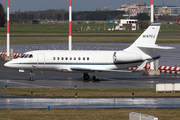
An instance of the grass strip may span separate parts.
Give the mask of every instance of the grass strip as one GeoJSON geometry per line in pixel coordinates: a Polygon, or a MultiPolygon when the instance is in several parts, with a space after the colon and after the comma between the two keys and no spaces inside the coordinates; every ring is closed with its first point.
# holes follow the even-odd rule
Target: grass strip
{"type": "MultiPolygon", "coordinates": [[[[11,24],[10,27],[10,35],[45,35],[49,34],[58,35],[68,35],[69,24],[67,23],[63,23],[61,24],[40,24],[36,25],[32,24],[11,24]]],[[[116,24],[101,24],[95,23],[97,24],[72,24],[72,34],[74,35],[79,34],[83,35],[88,34],[100,35],[104,34],[109,35],[113,34],[120,35],[118,34],[125,35],[130,35],[128,34],[135,35],[139,35],[145,30],[138,30],[132,31],[134,30],[128,31],[130,30],[116,31],[110,31],[107,29],[114,28],[114,27],[116,24]]],[[[160,32],[160,34],[167,34],[171,35],[174,34],[179,35],[180,27],[180,25],[161,25],[160,32]]],[[[7,31],[7,27],[0,27],[0,35],[6,35],[7,31]]]]}
{"type": "Polygon", "coordinates": [[[62,98],[71,98],[75,97],[75,93],[77,93],[78,98],[117,98],[132,97],[132,92],[134,92],[134,97],[152,98],[169,97],[180,97],[180,92],[173,93],[169,92],[165,93],[156,93],[155,89],[147,88],[108,88],[92,88],[74,89],[56,88],[10,88],[8,89],[0,89],[0,93],[3,94],[17,95],[26,96],[39,97],[43,97],[62,98]],[[30,93],[33,92],[33,94],[30,93]]]}
{"type": "MultiPolygon", "coordinates": [[[[73,42],[116,42],[129,43],[133,43],[137,38],[138,37],[73,37],[73,42]]],[[[68,42],[68,37],[11,37],[11,43],[35,43],[40,42],[38,43],[43,42],[68,42]]],[[[158,43],[180,43],[180,37],[158,37],[157,42],[158,43]]],[[[6,37],[0,37],[0,44],[6,44],[6,37]]]]}
{"type": "Polygon", "coordinates": [[[8,109],[4,110],[0,110],[0,120],[97,120],[95,119],[102,120],[128,120],[129,118],[129,113],[132,112],[136,112],[153,116],[158,117],[159,120],[179,120],[180,116],[180,109],[52,109],[49,111],[46,109],[8,109]]]}

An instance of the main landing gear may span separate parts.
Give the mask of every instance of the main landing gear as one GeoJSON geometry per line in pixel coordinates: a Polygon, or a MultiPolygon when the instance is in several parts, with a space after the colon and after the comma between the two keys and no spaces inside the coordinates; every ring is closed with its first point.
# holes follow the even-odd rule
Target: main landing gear
{"type": "Polygon", "coordinates": [[[89,80],[90,76],[89,77],[88,73],[84,73],[84,77],[83,75],[84,80],[89,80]]]}
{"type": "Polygon", "coordinates": [[[93,81],[100,81],[98,80],[100,79],[95,76],[93,76],[93,81]]]}
{"type": "Polygon", "coordinates": [[[29,72],[30,76],[31,77],[27,80],[31,81],[35,81],[34,77],[33,79],[34,74],[33,70],[30,70],[30,74],[29,72]]]}
{"type": "MultiPolygon", "coordinates": [[[[95,71],[95,76],[93,76],[93,81],[99,81],[98,75],[98,71],[95,71]]],[[[90,76],[89,77],[88,73],[84,73],[83,77],[85,81],[86,80],[89,80],[90,76]]]]}

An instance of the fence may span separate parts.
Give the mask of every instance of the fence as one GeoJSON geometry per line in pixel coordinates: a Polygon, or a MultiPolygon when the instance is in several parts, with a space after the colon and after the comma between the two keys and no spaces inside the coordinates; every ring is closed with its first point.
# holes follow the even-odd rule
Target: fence
{"type": "Polygon", "coordinates": [[[158,120],[158,118],[153,116],[143,114],[139,113],[138,113],[133,112],[129,113],[129,120],[158,120]]]}
{"type": "Polygon", "coordinates": [[[175,84],[169,83],[166,83],[162,84],[156,84],[156,93],[161,92],[174,92],[175,94],[175,91],[180,91],[180,83],[173,83],[175,84]]]}

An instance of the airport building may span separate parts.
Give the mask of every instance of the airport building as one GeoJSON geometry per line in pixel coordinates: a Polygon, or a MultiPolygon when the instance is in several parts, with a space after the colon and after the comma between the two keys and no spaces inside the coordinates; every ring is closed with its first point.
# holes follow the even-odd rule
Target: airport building
{"type": "Polygon", "coordinates": [[[115,26],[114,25],[114,30],[137,30],[138,28],[137,21],[139,20],[135,19],[120,19],[119,24],[115,26]]]}
{"type": "MultiPolygon", "coordinates": [[[[155,16],[161,16],[166,15],[175,16],[179,16],[180,14],[180,7],[172,6],[154,6],[154,12],[155,16]]],[[[151,6],[147,6],[141,9],[141,13],[146,13],[150,14],[151,8],[151,6]]]]}
{"type": "MultiPolygon", "coordinates": [[[[150,16],[151,10],[151,6],[148,6],[147,3],[137,3],[131,4],[133,3],[126,3],[128,4],[124,4],[119,7],[121,8],[116,10],[125,11],[125,15],[123,16],[137,16],[138,13],[148,13],[150,16]]],[[[155,16],[169,15],[172,16],[179,16],[180,14],[180,7],[176,6],[171,6],[159,5],[155,5],[154,8],[154,12],[155,16]]]]}

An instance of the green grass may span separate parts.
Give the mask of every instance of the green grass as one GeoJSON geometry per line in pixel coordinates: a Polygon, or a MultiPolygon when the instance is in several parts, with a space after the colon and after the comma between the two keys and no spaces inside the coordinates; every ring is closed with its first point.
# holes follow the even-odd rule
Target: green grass
{"type": "MultiPolygon", "coordinates": [[[[56,25],[52,24],[36,24],[38,25],[32,24],[11,24],[10,27],[10,34],[13,35],[44,35],[49,34],[54,35],[52,34],[59,35],[68,35],[68,23],[63,23],[61,24],[56,25]]],[[[142,33],[143,31],[144,30],[130,31],[108,31],[103,29],[105,29],[114,28],[112,27],[116,24],[84,24],[74,24],[73,22],[72,26],[72,30],[73,34],[95,34],[93,35],[102,34],[111,34],[109,35],[118,34],[133,34],[138,35],[142,33]],[[92,30],[85,30],[89,27],[92,30]],[[81,31],[81,27],[82,29],[84,31],[81,31]]],[[[160,35],[161,34],[180,34],[179,32],[180,30],[180,25],[161,25],[160,35]]],[[[7,31],[6,27],[0,27],[0,35],[6,35],[6,31],[7,31]]]]}
{"type": "Polygon", "coordinates": [[[180,116],[180,109],[52,109],[49,111],[46,109],[7,109],[3,110],[0,110],[0,120],[128,120],[129,118],[129,113],[131,112],[135,112],[149,115],[153,116],[158,117],[159,120],[179,120],[180,116]]]}
{"type": "MultiPolygon", "coordinates": [[[[39,24],[39,25],[26,24],[22,25],[10,25],[10,35],[67,35],[67,37],[11,37],[10,39],[11,43],[26,42],[67,42],[68,40],[68,23],[64,23],[60,25],[50,25],[52,24],[43,25],[39,24]]],[[[111,28],[115,25],[109,24],[73,24],[72,29],[73,27],[73,35],[139,35],[145,30],[129,31],[111,31],[103,30],[104,28],[106,29],[111,28]],[[87,30],[83,30],[88,27],[92,28],[88,32],[87,30]],[[83,31],[81,31],[80,32],[81,26],[83,31]],[[100,30],[96,30],[99,29],[100,27],[100,30]]],[[[138,37],[73,37],[73,42],[117,42],[132,43],[138,37]]],[[[180,35],[180,25],[161,25],[161,27],[160,34],[165,35],[180,35]]],[[[180,36],[170,36],[164,37],[160,36],[157,40],[157,43],[180,43],[180,36]]],[[[4,35],[6,36],[6,27],[0,27],[0,35],[4,35]]],[[[0,38],[0,44],[6,44],[6,37],[1,37],[0,38]]]]}
{"type": "Polygon", "coordinates": [[[75,93],[77,93],[78,97],[81,98],[102,98],[127,97],[132,97],[132,92],[134,92],[134,97],[154,98],[165,97],[179,97],[180,95],[179,91],[178,93],[156,93],[155,89],[144,89],[140,88],[134,89],[128,88],[106,88],[102,89],[98,88],[82,89],[73,89],[55,88],[10,88],[8,89],[0,89],[0,93],[3,94],[20,95],[25,96],[44,97],[48,97],[67,98],[71,98],[75,97],[75,93]],[[30,93],[33,92],[33,94],[30,93]]]}

